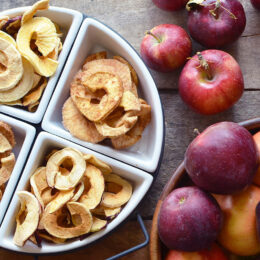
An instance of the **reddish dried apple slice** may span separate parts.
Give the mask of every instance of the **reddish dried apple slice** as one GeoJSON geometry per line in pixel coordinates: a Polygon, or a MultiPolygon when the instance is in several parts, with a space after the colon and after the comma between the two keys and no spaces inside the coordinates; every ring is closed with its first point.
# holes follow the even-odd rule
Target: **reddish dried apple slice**
{"type": "Polygon", "coordinates": [[[79,200],[79,202],[83,203],[88,209],[93,209],[100,203],[102,196],[105,187],[104,178],[100,170],[94,166],[90,164],[88,164],[85,172],[83,181],[84,181],[85,190],[79,200]],[[90,186],[90,187],[91,188],[87,189],[86,188],[90,186]]]}
{"type": "Polygon", "coordinates": [[[113,174],[107,174],[109,175],[104,175],[105,181],[106,183],[109,182],[115,183],[121,186],[123,186],[122,187],[121,191],[115,194],[110,192],[104,192],[102,202],[101,200],[101,205],[102,205],[109,208],[114,208],[119,207],[125,204],[130,198],[132,194],[132,187],[130,183],[124,179],[117,175],[113,174]]]}
{"type": "Polygon", "coordinates": [[[13,240],[16,245],[19,246],[23,246],[26,240],[34,233],[37,228],[39,220],[40,212],[40,204],[39,204],[37,199],[32,193],[25,191],[20,191],[16,193],[19,197],[21,203],[21,207],[16,219],[17,224],[13,240]]]}

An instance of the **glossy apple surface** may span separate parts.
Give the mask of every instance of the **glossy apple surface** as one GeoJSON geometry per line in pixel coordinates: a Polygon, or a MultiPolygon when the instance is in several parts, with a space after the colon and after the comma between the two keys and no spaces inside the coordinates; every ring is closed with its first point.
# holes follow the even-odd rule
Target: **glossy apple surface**
{"type": "Polygon", "coordinates": [[[209,192],[221,194],[229,194],[240,191],[248,186],[252,181],[258,165],[258,155],[256,146],[252,136],[244,127],[232,122],[220,122],[209,127],[196,137],[188,147],[186,152],[184,161],[186,170],[193,182],[199,187],[209,192]]]}
{"type": "Polygon", "coordinates": [[[184,65],[191,52],[191,41],[188,35],[185,30],[181,27],[176,25],[170,24],[163,24],[155,27],[146,34],[142,41],[140,50],[141,56],[147,66],[155,70],[162,72],[169,72],[174,70],[184,65]]]}
{"type": "Polygon", "coordinates": [[[221,227],[222,219],[222,213],[215,199],[210,194],[203,191],[197,187],[185,187],[183,188],[176,189],[169,194],[163,202],[159,215],[158,222],[158,227],[159,235],[163,243],[170,249],[185,251],[198,251],[209,248],[216,239],[221,227]]]}
{"type": "Polygon", "coordinates": [[[170,250],[166,256],[165,260],[228,260],[227,256],[225,254],[221,248],[218,245],[214,244],[208,249],[197,252],[186,252],[182,251],[170,250]]]}
{"type": "Polygon", "coordinates": [[[188,1],[189,0],[153,0],[153,3],[158,7],[166,11],[176,11],[181,9],[185,7],[185,6],[188,1]]]}
{"type": "Polygon", "coordinates": [[[218,113],[228,109],[238,101],[242,95],[244,90],[244,85],[243,76],[239,65],[231,55],[225,52],[218,50],[207,50],[198,55],[198,54],[192,57],[185,65],[181,73],[179,80],[179,92],[182,99],[187,105],[195,111],[202,114],[209,115],[218,113]],[[208,66],[204,65],[208,63],[208,66]]]}
{"type": "MultiPolygon", "coordinates": [[[[253,136],[254,141],[255,141],[258,153],[258,159],[260,163],[260,131],[255,134],[253,136]]],[[[257,185],[260,186],[260,166],[259,166],[255,175],[254,178],[253,182],[257,185]]]]}
{"type": "Polygon", "coordinates": [[[251,0],[252,5],[257,9],[259,9],[260,11],[260,0],[251,0]]]}
{"type": "Polygon", "coordinates": [[[247,256],[254,255],[260,253],[260,244],[257,236],[256,219],[256,215],[255,211],[257,205],[260,200],[260,188],[254,185],[251,185],[245,190],[239,193],[232,195],[214,195],[218,202],[224,215],[223,220],[223,226],[219,235],[218,240],[222,246],[231,252],[235,254],[243,256],[247,256]]]}
{"type": "Polygon", "coordinates": [[[204,46],[208,48],[219,48],[236,41],[243,32],[245,28],[246,24],[246,18],[243,6],[238,0],[205,0],[202,5],[193,5],[189,12],[188,21],[188,27],[191,37],[198,42],[204,46]],[[216,2],[220,6],[216,7],[216,2]]]}

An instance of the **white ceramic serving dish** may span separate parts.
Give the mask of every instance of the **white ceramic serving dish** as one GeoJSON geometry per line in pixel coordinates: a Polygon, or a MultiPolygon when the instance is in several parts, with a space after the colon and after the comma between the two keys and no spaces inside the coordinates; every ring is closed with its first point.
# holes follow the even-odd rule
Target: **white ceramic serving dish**
{"type": "Polygon", "coordinates": [[[154,172],[157,168],[162,149],[163,137],[163,117],[162,106],[156,86],[147,68],[135,50],[119,35],[111,29],[93,18],[86,18],[83,22],[61,77],[50,102],[42,123],[42,127],[44,130],[65,138],[89,148],[149,172],[154,172]],[[130,148],[123,150],[116,150],[111,147],[99,144],[94,144],[83,141],[71,135],[64,127],[62,123],[62,108],[64,103],[69,96],[70,88],[70,84],[73,78],[80,69],[86,57],[90,54],[100,50],[106,50],[111,54],[117,54],[127,59],[137,72],[140,81],[139,92],[140,96],[144,98],[152,108],[152,118],[151,122],[146,128],[140,141],[130,148]]]}
{"type": "MultiPolygon", "coordinates": [[[[54,75],[50,77],[46,88],[41,98],[39,106],[35,112],[30,112],[22,108],[3,105],[0,105],[0,112],[2,112],[32,123],[40,123],[42,119],[49,102],[51,96],[59,78],[67,58],[77,34],[83,19],[83,16],[80,12],[69,9],[58,7],[50,7],[49,10],[43,11],[38,11],[36,16],[44,16],[50,18],[51,20],[59,25],[63,33],[63,48],[60,54],[58,59],[59,63],[58,67],[54,75]]],[[[30,8],[28,7],[24,7],[7,10],[0,13],[0,16],[7,15],[14,17],[20,15],[30,8]]]]}
{"type": "Polygon", "coordinates": [[[18,184],[16,191],[24,190],[27,189],[29,182],[29,178],[36,168],[43,165],[45,156],[54,148],[73,147],[85,153],[90,153],[112,166],[113,172],[123,177],[131,182],[133,186],[133,193],[131,198],[117,217],[110,222],[105,229],[93,234],[81,241],[79,240],[69,242],[60,245],[43,242],[41,249],[29,241],[22,247],[15,246],[12,241],[16,225],[15,221],[15,217],[20,207],[18,196],[15,193],[14,195],[3,222],[0,232],[0,246],[14,251],[21,252],[43,254],[47,254],[63,252],[85,246],[98,239],[104,236],[111,231],[129,216],[129,215],[137,206],[148,190],[152,182],[153,178],[151,175],[134,167],[122,163],[103,155],[101,155],[88,149],[61,138],[45,132],[41,132],[38,136],[33,147],[22,176],[18,184]]]}
{"type": "Polygon", "coordinates": [[[0,121],[3,121],[10,125],[13,131],[15,136],[16,144],[13,150],[14,155],[15,153],[16,162],[10,178],[8,182],[0,204],[0,224],[2,223],[4,216],[8,206],[11,199],[16,185],[19,179],[25,163],[35,136],[36,131],[34,127],[25,123],[7,116],[0,113],[0,121]]]}

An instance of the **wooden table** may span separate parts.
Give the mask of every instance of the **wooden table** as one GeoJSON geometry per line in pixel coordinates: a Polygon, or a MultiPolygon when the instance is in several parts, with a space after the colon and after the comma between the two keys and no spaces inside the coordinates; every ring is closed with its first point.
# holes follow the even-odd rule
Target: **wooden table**
{"type": "MultiPolygon", "coordinates": [[[[150,230],[152,216],[156,203],[163,188],[173,171],[182,160],[187,146],[194,137],[193,129],[196,128],[202,130],[206,127],[216,122],[227,120],[237,122],[255,117],[260,116],[260,13],[253,9],[249,0],[241,0],[246,11],[247,21],[247,26],[242,36],[238,41],[224,49],[235,57],[242,69],[244,77],[246,90],[240,101],[231,109],[225,112],[215,116],[202,116],[194,113],[184,105],[178,94],[178,88],[177,84],[178,80],[179,72],[165,74],[154,72],[152,73],[157,85],[160,90],[160,94],[165,111],[166,127],[166,141],[163,161],[159,175],[146,200],[140,207],[140,212],[145,220],[146,227],[150,230]]],[[[173,13],[163,11],[154,6],[151,0],[51,0],[51,5],[75,9],[85,13],[96,18],[110,26],[118,32],[130,42],[138,52],[145,31],[157,25],[165,23],[173,23],[186,28],[186,23],[187,13],[183,11],[173,13]]],[[[136,221],[130,221],[124,225],[116,232],[90,248],[84,249],[72,254],[63,255],[62,259],[66,260],[71,259],[78,259],[99,260],[104,259],[143,241],[142,233],[136,221]]],[[[36,1],[30,0],[5,0],[1,2],[0,10],[21,6],[30,5],[36,1]]],[[[147,247],[123,259],[149,259],[148,248],[147,247]]],[[[9,258],[24,259],[32,259],[32,257],[19,255],[0,250],[0,260],[9,258]]],[[[204,50],[199,44],[193,42],[193,55],[198,50],[204,50]]],[[[40,257],[41,260],[57,260],[62,256],[40,257]]]]}

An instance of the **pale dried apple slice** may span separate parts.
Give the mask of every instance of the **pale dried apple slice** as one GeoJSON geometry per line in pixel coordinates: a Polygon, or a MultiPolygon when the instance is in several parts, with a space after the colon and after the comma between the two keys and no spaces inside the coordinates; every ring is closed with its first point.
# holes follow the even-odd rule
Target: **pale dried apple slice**
{"type": "Polygon", "coordinates": [[[48,185],[51,187],[55,187],[56,189],[63,190],[68,190],[75,187],[79,182],[83,176],[86,169],[86,163],[82,155],[78,152],[71,148],[65,148],[63,149],[58,151],[52,155],[51,156],[48,161],[46,167],[46,173],[48,185]],[[67,159],[67,157],[71,159],[73,163],[73,167],[69,175],[62,175],[59,168],[63,161],[67,159]]]}
{"type": "Polygon", "coordinates": [[[94,123],[85,118],[80,112],[76,106],[73,102],[71,98],[69,98],[64,104],[62,111],[63,124],[64,126],[71,134],[72,135],[81,140],[93,143],[97,143],[103,140],[105,138],[101,135],[100,135],[96,128],[94,123]]]}
{"type": "Polygon", "coordinates": [[[75,202],[68,202],[67,207],[70,213],[72,219],[76,219],[80,218],[80,221],[76,221],[81,223],[75,226],[73,225],[68,227],[62,226],[59,223],[59,216],[61,213],[61,209],[51,214],[49,213],[48,212],[47,207],[44,216],[44,222],[43,220],[45,230],[50,234],[53,236],[64,239],[74,238],[87,233],[89,232],[93,223],[92,215],[91,214],[87,207],[81,203],[75,202]]]}
{"type": "Polygon", "coordinates": [[[16,47],[16,43],[13,37],[12,37],[8,34],[5,32],[1,30],[0,31],[0,38],[8,42],[14,46],[15,47],[16,47]]]}
{"type": "Polygon", "coordinates": [[[103,205],[98,205],[95,209],[91,210],[92,213],[96,215],[101,216],[107,220],[110,220],[116,217],[120,212],[121,211],[121,207],[114,208],[110,208],[102,206],[103,205]]]}
{"type": "Polygon", "coordinates": [[[14,106],[23,106],[22,100],[20,99],[17,100],[9,102],[0,102],[1,105],[14,106]]]}
{"type": "Polygon", "coordinates": [[[95,232],[100,231],[100,230],[105,228],[107,225],[107,221],[105,220],[100,219],[95,217],[93,217],[93,222],[92,226],[90,230],[90,232],[95,232]]]}
{"type": "Polygon", "coordinates": [[[16,217],[16,221],[17,223],[15,232],[13,240],[16,245],[19,246],[23,246],[26,240],[34,233],[37,228],[39,220],[40,211],[40,204],[39,204],[37,199],[32,193],[25,191],[18,191],[17,194],[21,203],[21,207],[19,212],[16,217]]]}
{"type": "Polygon", "coordinates": [[[1,31],[4,26],[5,26],[9,19],[9,16],[1,16],[0,19],[0,29],[1,31]]]}
{"type": "Polygon", "coordinates": [[[88,164],[85,172],[83,180],[84,182],[85,190],[79,200],[79,202],[83,203],[88,209],[94,209],[100,202],[101,201],[103,192],[104,192],[105,186],[103,174],[101,172],[98,168],[90,164],[88,164]],[[89,189],[86,188],[89,187],[89,189]]]}
{"type": "Polygon", "coordinates": [[[41,195],[42,200],[44,204],[45,207],[48,204],[58,195],[59,191],[55,189],[53,189],[49,187],[44,190],[43,191],[41,195]]]}
{"type": "Polygon", "coordinates": [[[84,191],[85,185],[84,187],[84,183],[82,180],[76,187],[74,190],[74,195],[70,201],[74,202],[78,201],[78,200],[83,193],[84,191]]]}
{"type": "Polygon", "coordinates": [[[111,113],[119,104],[121,100],[123,93],[122,83],[119,77],[114,74],[103,72],[98,72],[88,77],[83,76],[82,83],[83,85],[75,83],[71,85],[71,96],[75,104],[80,111],[85,117],[91,121],[97,122],[104,119],[107,115],[111,113]],[[92,103],[93,98],[91,94],[87,95],[86,92],[88,90],[94,94],[97,91],[101,90],[106,91],[104,95],[101,99],[99,103],[92,103]],[[76,89],[73,87],[76,85],[76,89]]]}
{"type": "Polygon", "coordinates": [[[38,236],[50,242],[52,242],[56,244],[62,244],[67,240],[65,239],[58,238],[43,232],[38,232],[38,236]]]}
{"type": "Polygon", "coordinates": [[[22,58],[24,71],[22,78],[17,85],[13,88],[9,90],[0,92],[0,102],[11,102],[17,100],[21,98],[25,95],[31,90],[33,86],[34,72],[33,68],[29,62],[24,58],[22,58]]]}
{"type": "MultiPolygon", "coordinates": [[[[1,57],[0,61],[1,65],[0,76],[0,91],[6,91],[11,89],[15,87],[21,79],[23,75],[24,72],[22,60],[20,53],[18,51],[15,46],[8,41],[2,38],[0,38],[0,51],[1,57]]],[[[6,101],[8,100],[3,100],[6,101]]]]}
{"type": "Polygon", "coordinates": [[[96,157],[94,155],[90,154],[84,154],[83,156],[86,162],[91,164],[95,166],[100,169],[102,173],[107,174],[111,173],[112,172],[112,168],[107,164],[96,157]]]}
{"type": "Polygon", "coordinates": [[[11,150],[12,149],[12,145],[11,145],[6,137],[1,133],[0,134],[0,153],[4,153],[11,150]]]}
{"type": "Polygon", "coordinates": [[[13,153],[12,152],[9,156],[1,159],[0,177],[0,186],[1,186],[8,181],[12,173],[13,169],[15,165],[15,157],[13,153]]]}
{"type": "Polygon", "coordinates": [[[26,22],[33,18],[33,17],[39,9],[40,10],[47,10],[49,7],[49,0],[42,0],[37,2],[33,5],[32,5],[30,9],[24,12],[23,16],[22,17],[21,23],[22,25],[26,22]]]}
{"type": "Polygon", "coordinates": [[[112,182],[122,186],[122,187],[121,191],[115,194],[110,192],[104,192],[101,204],[102,205],[109,208],[114,208],[119,207],[125,204],[130,198],[132,194],[132,186],[129,182],[117,175],[113,174],[107,174],[109,175],[104,175],[105,181],[106,182],[112,182]]]}
{"type": "Polygon", "coordinates": [[[55,72],[59,63],[56,60],[46,57],[56,46],[58,41],[58,37],[56,31],[55,25],[53,24],[51,20],[45,17],[35,17],[30,20],[23,25],[20,29],[17,35],[17,45],[20,53],[30,61],[34,68],[37,73],[43,76],[48,77],[52,76],[55,72]],[[37,45],[39,50],[43,55],[43,57],[39,57],[33,51],[30,46],[31,39],[33,35],[37,36],[35,44],[37,45]]]}

